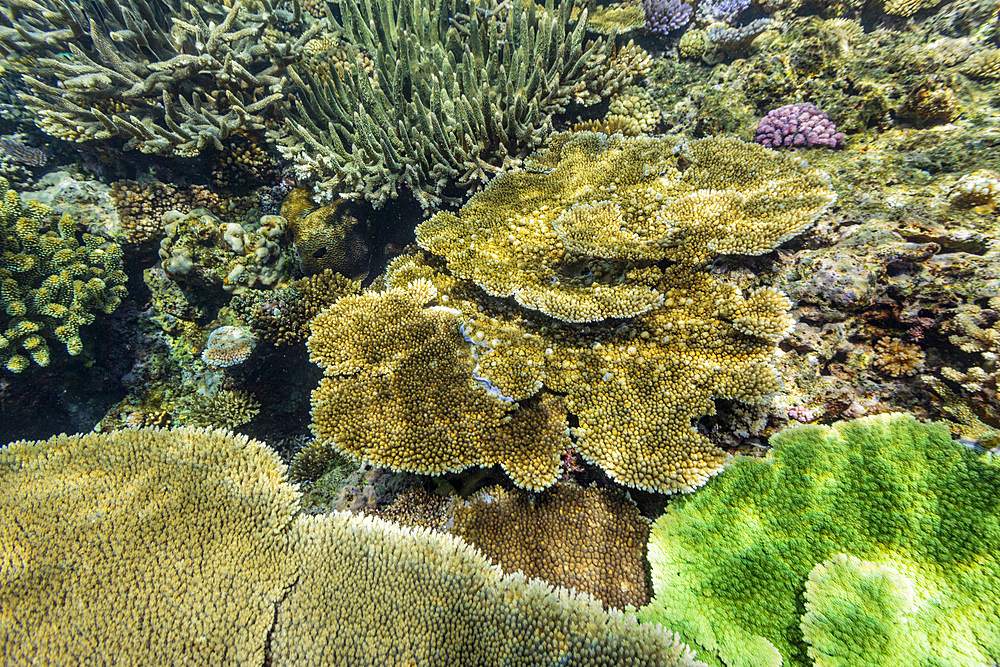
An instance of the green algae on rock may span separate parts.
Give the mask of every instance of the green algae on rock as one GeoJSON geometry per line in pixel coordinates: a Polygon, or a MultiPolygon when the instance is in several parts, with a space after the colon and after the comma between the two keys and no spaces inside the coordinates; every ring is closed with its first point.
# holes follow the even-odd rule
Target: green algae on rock
{"type": "Polygon", "coordinates": [[[654,523],[649,549],[655,595],[640,617],[664,623],[701,650],[712,664],[733,667],[801,665],[862,665],[843,656],[883,657],[879,665],[921,666],[920,655],[937,655],[938,664],[973,667],[993,663],[1000,654],[1000,566],[996,546],[1000,536],[1000,460],[954,442],[943,425],[923,423],[906,414],[894,413],[823,426],[799,426],[772,436],[773,449],[767,459],[740,458],[701,493],[669,510],[654,523]],[[862,613],[868,595],[881,613],[862,613]],[[837,585],[844,593],[833,600],[829,591],[837,585]]]}
{"type": "Polygon", "coordinates": [[[20,373],[29,367],[31,361],[40,366],[47,366],[50,362],[49,342],[60,342],[72,357],[84,351],[79,329],[95,321],[95,312],[112,313],[126,294],[126,276],[122,269],[122,254],[119,247],[98,236],[82,233],[83,244],[78,240],[75,222],[65,215],[53,221],[46,206],[21,199],[4,178],[0,177],[0,310],[0,361],[9,372],[20,373]]]}

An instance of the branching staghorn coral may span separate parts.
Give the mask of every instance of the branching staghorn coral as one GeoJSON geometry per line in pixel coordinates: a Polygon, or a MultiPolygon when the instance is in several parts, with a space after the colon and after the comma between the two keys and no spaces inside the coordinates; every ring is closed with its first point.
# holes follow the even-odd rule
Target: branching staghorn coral
{"type": "Polygon", "coordinates": [[[278,21],[295,22],[300,18],[260,0],[256,12],[243,0],[222,4],[197,4],[176,0],[27,0],[17,1],[0,14],[0,49],[9,53],[31,52],[36,60],[24,78],[32,93],[21,98],[36,115],[36,124],[51,135],[78,142],[121,135],[142,152],[193,156],[209,145],[221,150],[223,141],[236,130],[263,130],[266,111],[283,97],[286,67],[300,58],[304,45],[320,28],[318,22],[303,30],[297,38],[284,37],[276,29],[278,21]]]}
{"type": "Polygon", "coordinates": [[[282,155],[295,162],[300,178],[316,181],[315,191],[321,202],[341,197],[369,200],[378,208],[406,186],[426,209],[437,206],[448,183],[471,186],[510,166],[544,141],[551,129],[551,117],[573,103],[593,103],[630,83],[636,72],[636,47],[630,44],[615,54],[612,40],[602,38],[585,43],[585,13],[575,23],[569,18],[578,1],[539,6],[534,3],[506,3],[495,0],[391,0],[377,5],[373,0],[340,3],[343,26],[337,26],[342,47],[302,62],[289,71],[300,90],[293,101],[280,143],[282,155]],[[362,60],[369,57],[375,64],[371,75],[362,67],[343,67],[343,48],[362,60]]]}
{"type": "Polygon", "coordinates": [[[300,513],[301,496],[275,453],[265,444],[225,432],[188,429],[142,429],[53,438],[44,442],[19,442],[0,448],[0,541],[5,549],[0,574],[0,651],[12,664],[60,664],[79,660],[101,662],[111,657],[131,664],[218,664],[221,656],[240,665],[414,665],[590,665],[627,664],[654,667],[704,667],[676,637],[654,624],[638,624],[633,613],[605,612],[594,598],[502,572],[462,540],[339,512],[313,518],[300,513]]]}
{"type": "Polygon", "coordinates": [[[668,138],[629,138],[584,132],[558,138],[548,152],[530,161],[531,168],[500,175],[456,213],[441,212],[417,228],[417,243],[434,255],[416,253],[396,259],[371,292],[342,300],[313,320],[309,349],[327,375],[313,395],[313,428],[317,444],[379,466],[431,475],[499,462],[517,485],[534,491],[552,485],[561,471],[560,455],[568,445],[624,485],[668,494],[699,487],[723,467],[729,456],[693,428],[693,420],[715,413],[715,398],[765,404],[781,385],[772,363],[776,345],[791,327],[788,298],[769,286],[745,292],[712,276],[705,268],[713,258],[728,254],[763,254],[801,231],[835,199],[825,176],[798,159],[736,140],[713,138],[683,144],[668,138]],[[556,397],[578,421],[568,438],[507,439],[495,421],[509,411],[513,418],[556,397]],[[398,327],[407,320],[424,328],[436,322],[435,341],[418,327],[401,336],[398,327]],[[401,412],[396,395],[412,403],[401,412]]]}
{"type": "Polygon", "coordinates": [[[50,363],[49,341],[63,344],[68,354],[75,356],[83,351],[80,328],[93,322],[98,311],[108,314],[116,309],[125,295],[127,277],[122,269],[122,252],[118,246],[100,237],[84,233],[80,244],[75,222],[66,215],[58,219],[49,214],[46,207],[35,202],[22,202],[16,192],[10,189],[6,180],[0,176],[0,361],[9,372],[23,372],[32,362],[45,367],[50,363]]]}
{"type": "Polygon", "coordinates": [[[830,426],[799,426],[774,435],[768,458],[739,458],[706,488],[677,505],[654,522],[649,548],[655,600],[640,612],[642,619],[660,621],[697,647],[710,664],[731,667],[866,667],[870,665],[916,666],[934,664],[964,667],[992,664],[1000,653],[1000,562],[995,545],[1000,536],[1000,459],[953,441],[944,425],[923,423],[908,414],[877,415],[830,426]]]}

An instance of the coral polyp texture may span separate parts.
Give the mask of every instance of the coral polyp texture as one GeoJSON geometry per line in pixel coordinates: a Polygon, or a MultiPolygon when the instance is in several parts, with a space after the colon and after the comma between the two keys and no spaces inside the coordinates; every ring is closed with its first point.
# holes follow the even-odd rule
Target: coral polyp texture
{"type": "Polygon", "coordinates": [[[551,149],[552,171],[516,171],[493,180],[484,191],[473,196],[458,213],[441,212],[417,228],[418,245],[446,259],[451,274],[471,280],[492,296],[511,297],[521,305],[566,322],[589,322],[639,315],[664,303],[663,272],[655,263],[665,259],[688,265],[726,254],[761,255],[804,230],[834,199],[827,176],[798,160],[789,160],[737,139],[713,138],[684,143],[668,138],[627,138],[582,132],[551,149]]]}
{"type": "Polygon", "coordinates": [[[650,592],[644,565],[645,546],[649,532],[649,521],[640,515],[638,508],[622,491],[592,487],[586,490],[570,485],[558,484],[540,494],[532,494],[519,490],[508,491],[500,487],[485,489],[466,502],[457,504],[449,513],[449,531],[475,546],[507,573],[520,572],[531,578],[538,578],[553,584],[589,593],[609,607],[624,608],[629,605],[639,608],[649,602],[650,592]]]}
{"type": "Polygon", "coordinates": [[[251,333],[242,327],[227,325],[213,330],[210,334],[201,355],[202,361],[214,367],[223,368],[241,364],[249,358],[256,346],[256,339],[251,333]]]}
{"type": "Polygon", "coordinates": [[[996,457],[953,441],[945,425],[920,422],[906,413],[876,415],[829,426],[799,426],[771,437],[772,449],[767,458],[740,458],[701,492],[671,508],[654,523],[649,549],[655,597],[640,615],[678,631],[710,664],[743,667],[815,665],[841,667],[944,664],[965,667],[993,664],[1000,655],[1000,566],[995,545],[1000,537],[1000,465],[996,457]]]}
{"type": "Polygon", "coordinates": [[[313,427],[318,444],[380,466],[430,474],[499,462],[517,485],[533,490],[551,485],[560,473],[559,455],[569,445],[624,485],[661,492],[691,491],[719,471],[729,457],[692,428],[692,421],[715,412],[714,398],[765,404],[781,385],[771,362],[776,345],[791,327],[788,299],[770,286],[744,291],[710,275],[705,266],[712,258],[728,254],[762,254],[801,231],[835,199],[825,176],[798,159],[734,139],[708,139],[683,144],[670,139],[629,138],[584,132],[566,137],[532,162],[540,171],[515,171],[498,177],[456,213],[440,213],[417,228],[418,243],[436,256],[417,252],[394,261],[372,293],[344,299],[314,320],[308,346],[327,376],[313,395],[313,427]],[[579,421],[566,437],[561,417],[534,414],[554,399],[579,421]]]}
{"type": "Polygon", "coordinates": [[[270,286],[286,278],[292,270],[293,258],[281,245],[287,224],[284,218],[274,215],[262,215],[256,224],[245,226],[235,222],[225,222],[204,209],[196,209],[187,214],[171,211],[164,215],[162,221],[165,238],[161,240],[158,253],[164,270],[170,278],[182,283],[220,288],[235,295],[257,286],[270,286]]]}
{"type": "Polygon", "coordinates": [[[9,372],[20,373],[33,364],[46,367],[51,360],[49,343],[56,342],[64,346],[70,356],[80,355],[84,348],[80,329],[93,322],[97,312],[109,314],[117,308],[125,294],[127,277],[122,269],[122,253],[118,246],[98,236],[84,233],[79,241],[75,222],[66,215],[57,218],[49,213],[46,207],[31,201],[23,202],[4,178],[0,177],[0,316],[0,362],[9,372]]]}
{"type": "Polygon", "coordinates": [[[533,2],[512,5],[494,0],[449,3],[442,0],[367,0],[343,4],[336,32],[343,47],[313,55],[289,71],[300,92],[277,136],[282,154],[293,162],[301,179],[312,182],[322,204],[339,197],[365,199],[378,207],[408,188],[426,209],[438,206],[447,185],[478,185],[543,143],[552,128],[552,117],[574,103],[593,104],[632,82],[636,75],[625,58],[633,49],[613,52],[614,41],[602,38],[585,42],[586,11],[573,21],[570,14],[583,5],[576,0],[543,7],[533,2]],[[343,65],[345,49],[351,62],[371,59],[374,71],[343,65]]]}
{"type": "Polygon", "coordinates": [[[321,28],[318,24],[307,28],[293,39],[278,30],[299,18],[265,0],[253,8],[244,2],[191,4],[178,1],[119,0],[44,0],[19,4],[16,11],[0,13],[0,50],[17,54],[30,53],[25,80],[31,92],[20,97],[35,116],[37,127],[58,138],[76,142],[122,136],[142,152],[191,156],[210,146],[223,150],[223,140],[236,131],[262,131],[269,110],[282,99],[286,67],[300,58],[304,44],[321,28]]]}
{"type": "Polygon", "coordinates": [[[428,280],[420,279],[405,287],[344,297],[314,319],[308,345],[312,360],[322,367],[326,376],[312,395],[314,447],[331,447],[356,459],[399,470],[430,474],[459,471],[474,465],[489,466],[499,463],[520,486],[538,491],[557,481],[560,455],[570,446],[564,409],[556,398],[521,408],[472,377],[473,351],[464,338],[456,310],[426,306],[439,292],[428,280]]]}
{"type": "Polygon", "coordinates": [[[810,103],[798,103],[783,106],[768,112],[758,123],[755,140],[762,145],[775,149],[792,148],[811,148],[816,147],[839,148],[843,145],[844,135],[836,130],[835,126],[826,113],[821,112],[816,106],[810,103]]]}
{"type": "Polygon", "coordinates": [[[654,624],[638,624],[633,613],[605,612],[594,598],[499,572],[475,549],[453,537],[397,527],[383,521],[338,512],[315,518],[298,513],[301,497],[275,453],[264,444],[222,431],[140,429],[79,436],[60,436],[44,442],[17,442],[0,449],[0,533],[6,561],[0,575],[0,649],[11,664],[60,664],[77,660],[104,661],[110,656],[127,663],[213,665],[223,656],[242,665],[346,664],[581,665],[631,664],[670,667],[704,667],[676,637],[654,624]]]}

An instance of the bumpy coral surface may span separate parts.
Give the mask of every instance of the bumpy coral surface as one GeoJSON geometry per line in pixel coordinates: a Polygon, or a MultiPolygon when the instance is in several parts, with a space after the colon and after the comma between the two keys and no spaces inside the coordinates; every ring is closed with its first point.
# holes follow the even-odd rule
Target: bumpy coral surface
{"type": "Polygon", "coordinates": [[[164,216],[163,223],[165,237],[160,243],[159,255],[165,272],[174,280],[191,284],[216,287],[237,294],[259,285],[270,286],[285,278],[291,272],[292,258],[280,243],[286,232],[286,220],[280,216],[262,215],[258,224],[246,227],[236,222],[227,223],[203,209],[197,209],[188,214],[172,211],[164,216]]]}
{"type": "Polygon", "coordinates": [[[655,522],[649,548],[655,597],[641,616],[664,623],[704,650],[703,659],[733,667],[783,665],[818,665],[926,665],[919,656],[934,656],[939,664],[968,666],[990,664],[1000,655],[1000,566],[995,545],[1000,536],[1000,466],[995,458],[952,441],[944,425],[921,423],[910,415],[895,413],[824,426],[802,426],[774,435],[768,459],[741,458],[695,497],[671,509],[655,522]]]}
{"type": "Polygon", "coordinates": [[[646,28],[651,32],[665,35],[687,25],[693,12],[692,4],[684,0],[643,0],[643,8],[646,21],[646,28]]]}
{"type": "Polygon", "coordinates": [[[556,482],[560,456],[570,446],[564,409],[556,399],[521,409],[484,383],[473,382],[474,353],[464,338],[455,309],[423,306],[439,295],[430,281],[420,279],[406,287],[345,297],[315,318],[308,344],[312,359],[324,369],[325,376],[312,396],[314,447],[331,447],[352,457],[398,470],[432,474],[462,470],[471,466],[500,464],[519,485],[536,491],[556,482]]]}
{"type": "Polygon", "coordinates": [[[808,103],[798,103],[780,107],[769,112],[758,123],[755,140],[762,145],[777,149],[784,148],[807,148],[818,147],[839,148],[844,142],[844,133],[837,132],[835,126],[826,114],[820,111],[815,105],[808,103]]]}
{"type": "Polygon", "coordinates": [[[209,336],[201,357],[204,362],[215,367],[227,367],[241,364],[249,358],[256,346],[256,340],[247,330],[241,327],[228,325],[214,329],[209,336]]]}
{"type": "Polygon", "coordinates": [[[804,230],[834,199],[826,177],[799,160],[789,160],[739,140],[714,138],[678,144],[669,138],[627,138],[583,132],[575,135],[547,156],[555,168],[540,174],[526,170],[503,175],[474,197],[456,214],[442,211],[416,229],[420,246],[446,259],[451,274],[473,281],[492,296],[512,297],[523,306],[570,323],[630,317],[650,310],[663,303],[662,272],[654,263],[666,258],[687,264],[726,254],[761,255],[804,230]]]}
{"type": "Polygon", "coordinates": [[[286,198],[281,207],[281,216],[287,220],[302,271],[307,275],[313,275],[329,270],[353,279],[363,279],[367,276],[371,252],[368,246],[367,227],[351,210],[350,206],[342,200],[320,206],[313,201],[306,189],[294,189],[286,198]]]}
{"type": "Polygon", "coordinates": [[[266,445],[221,431],[140,429],[14,443],[0,449],[0,540],[6,557],[0,575],[0,652],[15,664],[58,664],[80,659],[100,662],[111,656],[128,663],[213,665],[223,656],[242,665],[357,664],[540,665],[565,664],[584,665],[630,664],[669,667],[704,667],[676,637],[651,624],[638,625],[633,614],[605,613],[593,598],[500,572],[474,549],[452,537],[400,528],[382,521],[339,513],[316,518],[297,514],[301,495],[286,481],[284,466],[266,445]]]}
{"type": "Polygon", "coordinates": [[[126,276],[122,269],[122,253],[118,246],[94,235],[84,233],[79,243],[75,222],[66,215],[54,221],[45,207],[34,202],[22,202],[17,193],[10,189],[6,179],[0,178],[0,309],[0,361],[9,372],[20,373],[32,363],[46,367],[50,361],[49,341],[63,344],[68,354],[75,356],[83,351],[80,329],[94,321],[96,312],[112,313],[126,294],[126,276]]]}
{"type": "Polygon", "coordinates": [[[776,344],[790,328],[787,298],[767,286],[748,292],[715,279],[703,269],[709,257],[730,253],[761,254],[799,232],[834,199],[824,176],[799,161],[738,140],[714,139],[692,142],[674,152],[675,141],[581,133],[567,138],[534,163],[556,165],[543,172],[512,172],[496,179],[457,214],[440,213],[417,229],[418,243],[446,260],[418,254],[396,260],[378,286],[387,290],[343,301],[314,320],[309,350],[328,376],[313,397],[314,432],[325,445],[376,465],[417,472],[440,472],[499,462],[518,485],[534,490],[551,485],[559,475],[559,455],[572,441],[518,419],[536,399],[565,394],[565,407],[580,423],[572,431],[577,452],[627,486],[663,492],[692,491],[721,469],[728,456],[692,429],[692,420],[715,412],[716,397],[764,404],[780,386],[771,363],[776,344]],[[522,433],[551,433],[529,445],[497,430],[500,417],[513,409],[511,424],[522,433]],[[418,326],[403,337],[398,328],[408,321],[418,326]],[[526,309],[481,293],[514,298],[526,309]]]}
{"type": "Polygon", "coordinates": [[[559,484],[536,496],[519,490],[507,491],[500,487],[485,489],[465,503],[458,503],[449,513],[449,531],[475,546],[507,573],[520,572],[528,577],[541,579],[551,584],[586,592],[613,608],[640,607],[648,603],[650,593],[644,566],[645,545],[649,535],[649,521],[640,515],[637,506],[620,491],[594,488],[584,490],[574,486],[559,484]]]}

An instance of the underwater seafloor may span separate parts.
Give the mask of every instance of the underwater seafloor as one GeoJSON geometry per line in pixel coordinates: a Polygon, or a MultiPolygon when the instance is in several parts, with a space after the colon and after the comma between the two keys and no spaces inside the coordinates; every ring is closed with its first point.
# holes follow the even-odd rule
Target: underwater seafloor
{"type": "Polygon", "coordinates": [[[1000,23],[995,0],[645,0],[608,5],[530,0],[14,0],[0,10],[0,443],[0,551],[0,643],[4,664],[290,664],[994,666],[1000,662],[1000,23]]]}

